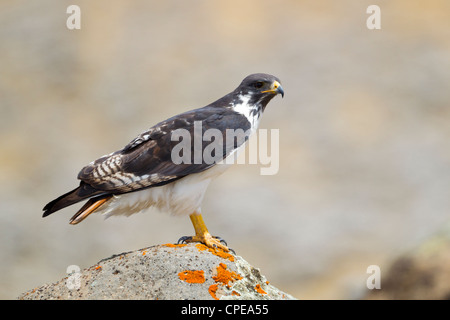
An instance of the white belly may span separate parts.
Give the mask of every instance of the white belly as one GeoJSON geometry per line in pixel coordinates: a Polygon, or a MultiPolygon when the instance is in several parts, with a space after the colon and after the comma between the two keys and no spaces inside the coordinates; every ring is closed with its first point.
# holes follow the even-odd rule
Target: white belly
{"type": "Polygon", "coordinates": [[[174,182],[158,187],[150,188],[115,196],[114,196],[97,211],[108,217],[115,215],[124,215],[128,216],[142,211],[148,208],[153,207],[165,212],[177,215],[187,215],[201,211],[201,205],[204,195],[211,180],[223,173],[230,165],[228,164],[216,164],[215,166],[200,173],[192,174],[174,182]]]}
{"type": "MultiPolygon", "coordinates": [[[[211,180],[223,173],[232,164],[236,162],[231,159],[237,160],[237,155],[245,148],[246,142],[235,150],[225,159],[211,168],[200,173],[192,174],[174,182],[158,187],[149,188],[120,195],[114,196],[97,210],[107,217],[115,215],[124,215],[128,216],[142,211],[148,208],[153,207],[165,212],[177,215],[189,215],[195,212],[201,213],[201,205],[208,186],[211,180]]],[[[250,117],[250,112],[248,116],[251,123],[251,135],[256,131],[259,121],[259,114],[250,117]]],[[[239,109],[242,105],[238,105],[239,109]]]]}

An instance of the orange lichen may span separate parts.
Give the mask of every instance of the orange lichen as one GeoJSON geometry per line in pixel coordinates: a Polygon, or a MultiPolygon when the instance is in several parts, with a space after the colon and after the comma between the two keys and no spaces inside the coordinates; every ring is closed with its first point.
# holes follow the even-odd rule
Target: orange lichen
{"type": "Polygon", "coordinates": [[[147,251],[143,251],[142,254],[143,256],[146,255],[147,251]]]}
{"type": "Polygon", "coordinates": [[[236,296],[240,296],[240,294],[234,290],[231,292],[231,294],[236,296]]]}
{"type": "Polygon", "coordinates": [[[102,269],[102,266],[98,265],[95,267],[95,270],[99,270],[102,269]]]}
{"type": "Polygon", "coordinates": [[[243,276],[241,276],[235,272],[227,270],[227,266],[225,264],[221,263],[216,267],[217,275],[212,277],[215,281],[215,282],[219,282],[225,285],[229,288],[229,282],[232,282],[236,280],[241,280],[243,276]]]}
{"type": "Polygon", "coordinates": [[[267,292],[266,292],[261,288],[260,284],[257,284],[255,287],[255,289],[258,293],[263,294],[267,294],[267,292]]]}
{"type": "Polygon", "coordinates": [[[207,250],[213,254],[220,257],[224,259],[228,259],[229,261],[234,262],[234,256],[226,252],[221,249],[217,248],[214,249],[206,246],[206,245],[199,243],[195,245],[199,251],[202,251],[207,250]]]}
{"type": "Polygon", "coordinates": [[[172,248],[178,248],[186,246],[186,244],[165,244],[162,246],[164,246],[172,248]]]}
{"type": "Polygon", "coordinates": [[[210,294],[215,300],[219,300],[219,299],[216,295],[216,293],[218,288],[218,284],[212,284],[214,285],[210,285],[208,291],[210,294]]]}
{"type": "MultiPolygon", "coordinates": [[[[219,300],[219,298],[217,292],[219,288],[219,285],[225,286],[230,289],[230,282],[233,282],[237,280],[241,280],[243,278],[238,273],[228,270],[227,269],[227,265],[223,263],[220,263],[216,268],[216,275],[212,276],[213,280],[217,283],[212,285],[211,285],[208,290],[211,295],[214,299],[219,300]]],[[[240,294],[233,290],[231,295],[235,295],[239,296],[240,294]]]]}
{"type": "Polygon", "coordinates": [[[202,270],[186,270],[179,273],[178,272],[179,279],[189,283],[203,283],[205,282],[204,271],[202,270]]]}

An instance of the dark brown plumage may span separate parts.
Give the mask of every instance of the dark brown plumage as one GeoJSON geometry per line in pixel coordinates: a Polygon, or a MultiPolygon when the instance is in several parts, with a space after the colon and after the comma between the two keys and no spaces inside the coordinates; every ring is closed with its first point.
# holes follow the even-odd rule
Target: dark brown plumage
{"type": "MultiPolygon", "coordinates": [[[[264,74],[254,74],[244,79],[240,85],[232,92],[205,107],[189,111],[178,115],[161,122],[139,135],[122,149],[93,161],[79,172],[78,177],[81,181],[79,187],[48,203],[44,208],[43,216],[45,217],[61,209],[81,201],[88,199],[87,203],[71,218],[71,223],[77,223],[93,212],[105,205],[114,196],[161,186],[172,183],[192,174],[203,172],[217,164],[203,161],[196,163],[193,158],[195,153],[193,144],[191,163],[175,164],[171,158],[173,148],[180,142],[172,140],[172,133],[178,129],[186,129],[194,140],[199,133],[194,130],[196,120],[202,122],[201,135],[207,130],[213,128],[221,131],[225,140],[225,129],[241,129],[246,131],[255,125],[249,121],[249,117],[259,118],[267,104],[277,93],[284,94],[277,78],[273,76],[264,74]],[[242,108],[251,108],[246,115],[236,109],[236,105],[242,108]]],[[[220,161],[244,144],[248,136],[242,139],[224,144],[223,149],[215,157],[220,161]]],[[[203,148],[210,142],[204,141],[199,147],[203,148]]]]}

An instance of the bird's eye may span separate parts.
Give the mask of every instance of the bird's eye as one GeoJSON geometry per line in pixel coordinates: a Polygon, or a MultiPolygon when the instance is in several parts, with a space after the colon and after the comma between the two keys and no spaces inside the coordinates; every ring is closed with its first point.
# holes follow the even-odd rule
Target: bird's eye
{"type": "Polygon", "coordinates": [[[255,81],[254,86],[255,88],[259,89],[263,87],[264,83],[260,81],[256,82],[255,81]]]}

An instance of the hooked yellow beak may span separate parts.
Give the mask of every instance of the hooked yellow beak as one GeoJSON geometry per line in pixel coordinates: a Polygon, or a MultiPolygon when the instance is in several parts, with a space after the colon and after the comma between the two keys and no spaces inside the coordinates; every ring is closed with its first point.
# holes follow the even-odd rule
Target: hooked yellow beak
{"type": "Polygon", "coordinates": [[[260,93],[266,93],[281,94],[282,97],[284,97],[284,91],[281,85],[278,81],[274,81],[271,86],[271,89],[269,90],[263,91],[260,93]]]}

